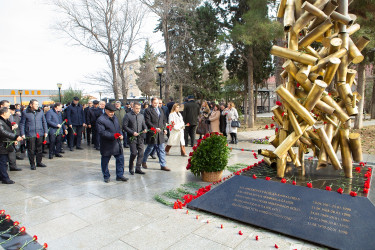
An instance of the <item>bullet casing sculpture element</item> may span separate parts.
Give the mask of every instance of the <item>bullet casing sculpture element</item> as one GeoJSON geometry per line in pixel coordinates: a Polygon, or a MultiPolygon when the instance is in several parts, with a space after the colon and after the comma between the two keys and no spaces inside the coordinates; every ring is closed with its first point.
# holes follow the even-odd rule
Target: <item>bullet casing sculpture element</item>
{"type": "Polygon", "coordinates": [[[317,62],[318,58],[312,56],[307,54],[296,51],[287,48],[283,48],[275,45],[271,47],[271,54],[277,56],[282,57],[286,59],[291,59],[301,63],[309,65],[313,65],[317,62]]]}
{"type": "Polygon", "coordinates": [[[350,133],[349,136],[349,143],[353,158],[353,159],[355,162],[359,162],[363,161],[362,149],[361,144],[361,138],[359,133],[350,133]]]}

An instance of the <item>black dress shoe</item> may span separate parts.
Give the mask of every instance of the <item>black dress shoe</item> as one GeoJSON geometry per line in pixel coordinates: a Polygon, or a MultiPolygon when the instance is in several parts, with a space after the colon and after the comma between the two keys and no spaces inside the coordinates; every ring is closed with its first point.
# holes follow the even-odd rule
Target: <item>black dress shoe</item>
{"type": "Polygon", "coordinates": [[[74,149],[72,148],[70,148],[70,151],[74,151],[74,149]]]}
{"type": "Polygon", "coordinates": [[[83,150],[83,148],[81,147],[76,147],[77,150],[83,150]]]}
{"type": "Polygon", "coordinates": [[[124,145],[124,148],[129,148],[129,146],[128,145],[124,145]]]}
{"type": "Polygon", "coordinates": [[[144,163],[146,162],[142,163],[142,167],[145,169],[147,169],[148,168],[146,163],[144,163]]]}
{"type": "Polygon", "coordinates": [[[51,155],[49,155],[49,159],[53,159],[53,156],[51,155]]]}
{"type": "Polygon", "coordinates": [[[130,174],[133,175],[134,175],[134,168],[130,168],[129,171],[130,174]]]}
{"type": "Polygon", "coordinates": [[[55,157],[64,157],[60,154],[55,154],[55,157]]]}
{"type": "Polygon", "coordinates": [[[100,151],[100,148],[94,148],[98,151],[100,151]]]}
{"type": "Polygon", "coordinates": [[[2,183],[5,184],[14,184],[15,182],[9,179],[7,180],[3,180],[2,183]]]}
{"type": "Polygon", "coordinates": [[[61,152],[60,150],[60,154],[64,154],[66,152],[62,150],[61,152]]]}
{"type": "Polygon", "coordinates": [[[15,168],[10,168],[10,171],[22,171],[22,169],[17,167],[13,167],[15,168]]]}
{"type": "Polygon", "coordinates": [[[37,167],[47,167],[45,164],[41,163],[37,163],[37,167]]]}
{"type": "Polygon", "coordinates": [[[22,157],[16,156],[16,159],[19,160],[24,160],[24,158],[22,157]]]}
{"type": "Polygon", "coordinates": [[[42,152],[43,154],[47,154],[49,152],[43,151],[42,152]]]}
{"type": "Polygon", "coordinates": [[[124,182],[128,181],[128,178],[127,178],[123,176],[121,177],[116,177],[116,181],[124,181],[124,182]]]}
{"type": "Polygon", "coordinates": [[[147,173],[143,172],[140,168],[137,168],[135,172],[137,174],[142,174],[143,175],[147,173]]]}
{"type": "Polygon", "coordinates": [[[108,179],[104,179],[105,184],[106,183],[109,183],[110,181],[109,177],[108,179]]]}
{"type": "Polygon", "coordinates": [[[31,170],[36,170],[36,166],[34,165],[32,165],[30,166],[31,170]]]}
{"type": "Polygon", "coordinates": [[[156,156],[155,155],[151,155],[152,160],[153,159],[156,159],[156,156]]]}

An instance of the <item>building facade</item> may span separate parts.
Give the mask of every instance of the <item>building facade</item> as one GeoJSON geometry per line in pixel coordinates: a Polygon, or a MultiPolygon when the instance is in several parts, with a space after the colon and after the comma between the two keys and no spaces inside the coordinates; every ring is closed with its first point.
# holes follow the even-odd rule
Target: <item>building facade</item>
{"type": "Polygon", "coordinates": [[[127,79],[128,83],[128,94],[127,99],[139,99],[141,96],[142,98],[142,93],[138,87],[136,83],[136,80],[138,76],[134,73],[137,72],[138,72],[140,68],[140,62],[137,58],[137,60],[133,60],[131,61],[125,62],[125,75],[127,79]]]}
{"type": "Polygon", "coordinates": [[[0,89],[0,100],[7,100],[12,104],[21,103],[21,98],[22,100],[22,105],[28,105],[30,100],[32,99],[36,99],[42,105],[47,105],[55,103],[51,100],[51,97],[56,96],[58,96],[58,90],[44,90],[28,89],[24,90],[14,89],[0,89]]]}

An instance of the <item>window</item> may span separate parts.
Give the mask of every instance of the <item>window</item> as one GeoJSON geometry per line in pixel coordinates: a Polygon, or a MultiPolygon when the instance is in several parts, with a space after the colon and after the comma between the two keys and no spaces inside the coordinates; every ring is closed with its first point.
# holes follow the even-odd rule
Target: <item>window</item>
{"type": "Polygon", "coordinates": [[[130,95],[132,97],[134,97],[133,92],[131,92],[130,95]]]}
{"type": "Polygon", "coordinates": [[[39,89],[37,92],[37,95],[41,95],[41,91],[39,89]]]}
{"type": "Polygon", "coordinates": [[[133,75],[129,75],[129,80],[132,80],[133,79],[133,75]]]}
{"type": "Polygon", "coordinates": [[[130,68],[128,69],[133,70],[133,66],[132,65],[128,67],[130,68]]]}
{"type": "Polygon", "coordinates": [[[27,90],[25,90],[25,95],[29,95],[29,91],[27,90]]]}
{"type": "Polygon", "coordinates": [[[31,91],[31,94],[34,95],[36,93],[33,91],[31,91]]]}
{"type": "Polygon", "coordinates": [[[15,90],[12,90],[11,93],[11,95],[15,95],[16,94],[15,90]]]}

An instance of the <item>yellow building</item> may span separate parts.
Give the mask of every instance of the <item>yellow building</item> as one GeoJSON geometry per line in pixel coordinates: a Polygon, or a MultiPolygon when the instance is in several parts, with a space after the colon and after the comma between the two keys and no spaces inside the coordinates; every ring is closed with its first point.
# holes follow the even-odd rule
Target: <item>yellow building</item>
{"type": "Polygon", "coordinates": [[[43,105],[49,105],[55,103],[51,100],[51,96],[58,96],[58,90],[46,90],[28,89],[24,90],[14,89],[0,89],[0,100],[7,100],[12,104],[20,103],[22,98],[22,105],[28,105],[30,100],[34,99],[38,100],[39,103],[43,105]]]}

